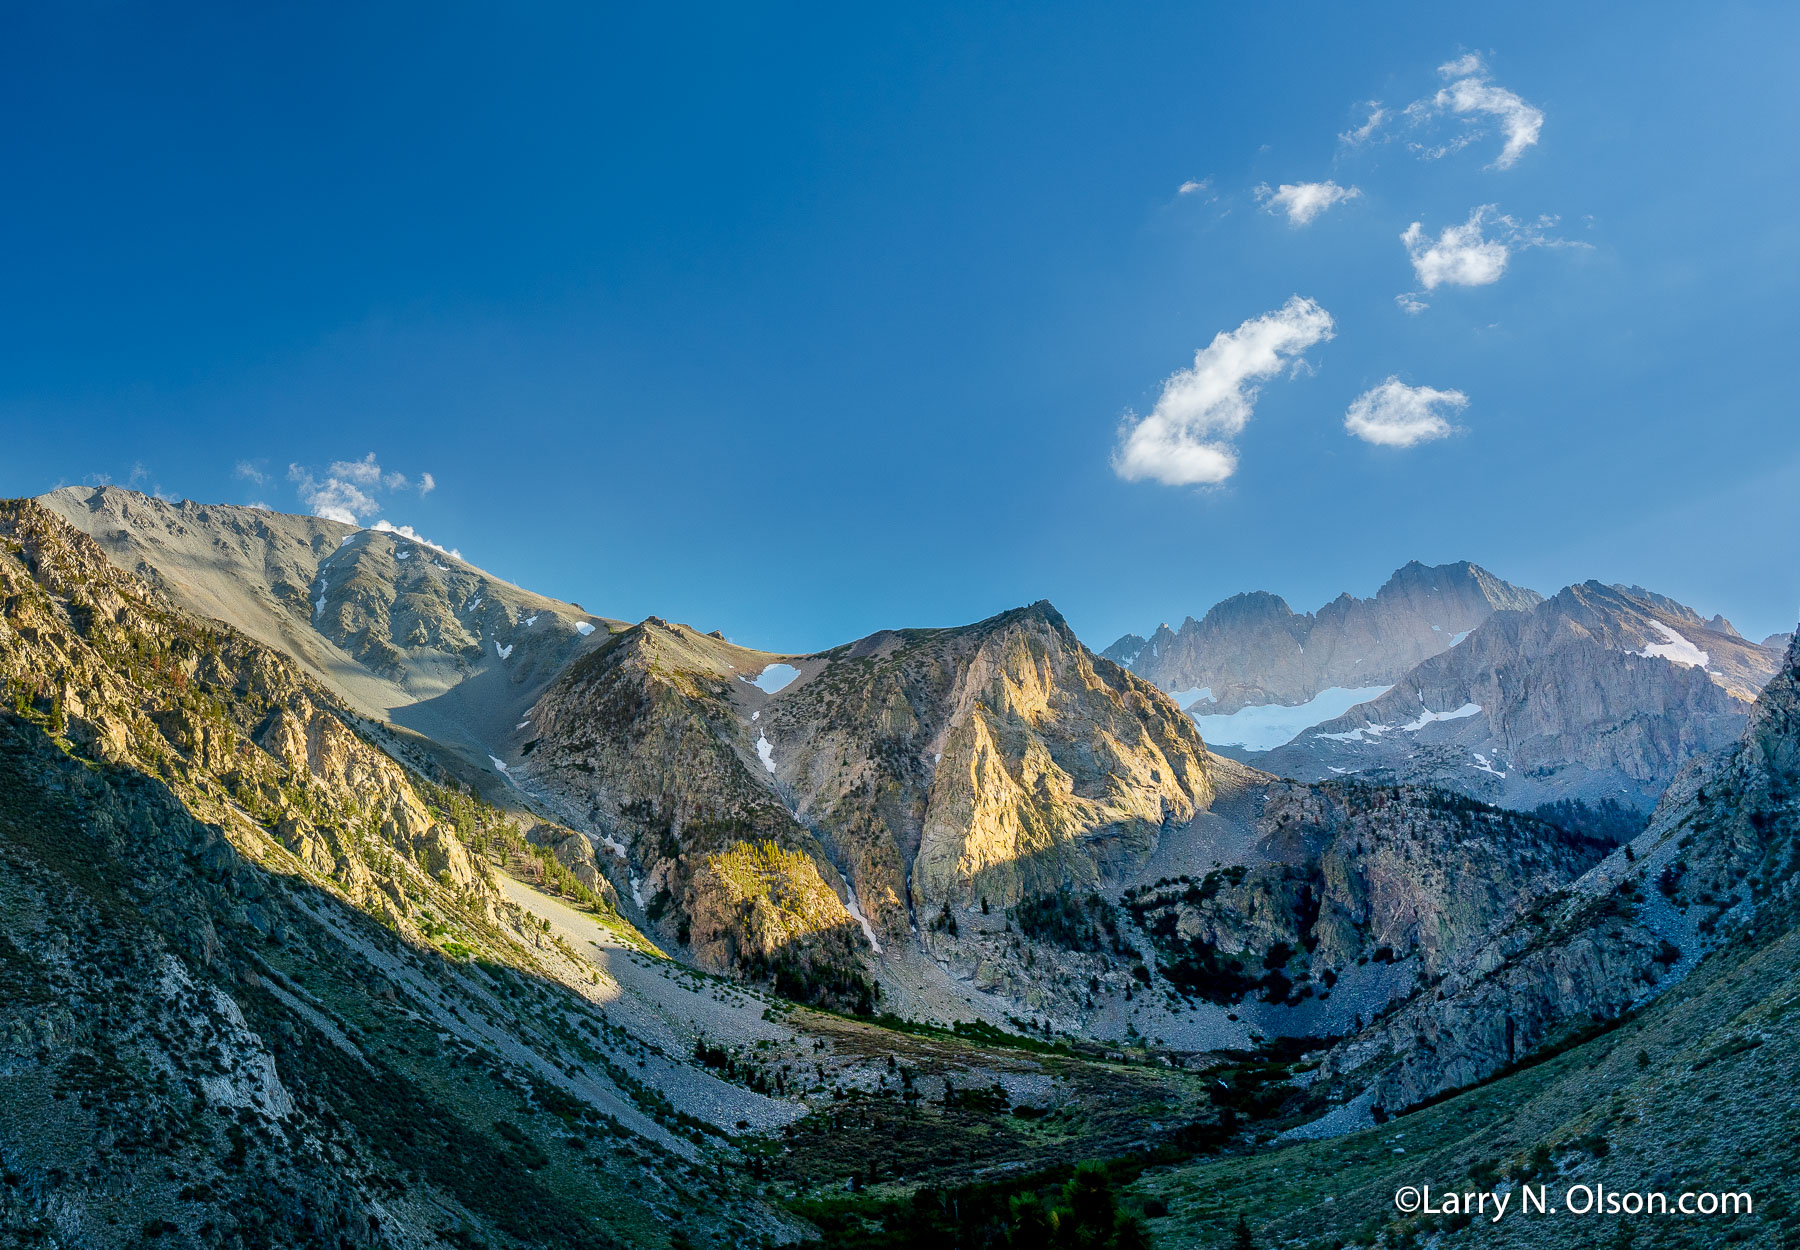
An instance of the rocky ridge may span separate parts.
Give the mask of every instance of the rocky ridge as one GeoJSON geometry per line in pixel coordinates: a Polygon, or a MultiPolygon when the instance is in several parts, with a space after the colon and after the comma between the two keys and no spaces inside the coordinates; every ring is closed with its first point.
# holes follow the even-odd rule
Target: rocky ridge
{"type": "Polygon", "coordinates": [[[316,517],[277,514],[254,508],[166,501],[113,487],[60,489],[41,498],[42,505],[95,539],[115,564],[156,586],[187,612],[225,622],[296,659],[314,679],[362,713],[411,729],[426,742],[461,759],[463,776],[491,775],[490,751],[554,676],[608,633],[614,623],[496,578],[450,553],[392,530],[363,529],[316,517]]]}
{"type": "Polygon", "coordinates": [[[1687,760],[1730,745],[1743,731],[1752,702],[1779,663],[1781,654],[1711,627],[1689,608],[1640,588],[1586,583],[1566,589],[1527,612],[1498,612],[1455,647],[1419,664],[1382,696],[1308,730],[1284,747],[1246,757],[1262,768],[1304,780],[1350,775],[1376,781],[1443,785],[1497,804],[1528,809],[1556,799],[1613,800],[1647,811],[1687,760]]]}
{"type": "Polygon", "coordinates": [[[1295,613],[1281,597],[1262,591],[1236,595],[1215,605],[1198,621],[1189,616],[1177,630],[1163,624],[1147,640],[1129,634],[1102,652],[1203,714],[1227,714],[1248,706],[1302,704],[1329,688],[1360,689],[1392,683],[1421,661],[1444,650],[1497,611],[1529,609],[1542,597],[1467,562],[1428,567],[1414,560],[1397,571],[1370,599],[1343,594],[1314,613],[1295,613]]]}

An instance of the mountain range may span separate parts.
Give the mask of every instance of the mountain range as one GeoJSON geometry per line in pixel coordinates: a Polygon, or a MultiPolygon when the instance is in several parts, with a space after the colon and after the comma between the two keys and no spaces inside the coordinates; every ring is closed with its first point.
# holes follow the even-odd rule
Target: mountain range
{"type": "MultiPolygon", "coordinates": [[[[1030,1245],[1029,1197],[1073,1229],[1092,1214],[1067,1178],[1082,1158],[1138,1161],[1085,1176],[1109,1195],[1096,1237],[1210,1245],[1221,1212],[1201,1200],[1288,1153],[1346,1150],[1455,1102],[1507,1111],[1583,1053],[1608,1073],[1621,1029],[1669,1038],[1618,1077],[1636,1118],[1590,1100],[1545,1129],[1549,1162],[1573,1175],[1604,1160],[1579,1142],[1631,1135],[1697,1064],[1794,1063],[1772,1023],[1793,999],[1800,677],[1788,640],[1756,644],[1651,591],[1586,583],[1545,598],[1467,564],[1404,567],[1375,595],[1298,616],[1273,595],[1238,595],[1195,621],[1092,654],[1047,602],[953,629],[890,629],[814,654],[763,653],[655,616],[632,626],[515,587],[408,533],[83,487],[0,508],[0,677],[5,680],[0,1038],[0,1228],[53,1244],[496,1245],[921,1244],[974,1234],[1030,1245]],[[1225,746],[1208,730],[1277,709],[1310,709],[1280,743],[1225,746]]],[[[1254,1212],[1270,1236],[1333,1238],[1376,1218],[1372,1200],[1348,1195],[1343,1212],[1254,1212]]],[[[1428,1232],[1387,1210],[1375,1230],[1391,1244],[1428,1232]]],[[[1432,1128],[1455,1154],[1489,1120],[1432,1128]]],[[[1788,1213],[1779,1206],[1738,1227],[1775,1237],[1788,1213]]],[[[1518,1168],[1543,1168],[1536,1142],[1517,1141],[1518,1168]]],[[[1779,1123],[1785,1094],[1744,1122],[1779,1123]]]]}

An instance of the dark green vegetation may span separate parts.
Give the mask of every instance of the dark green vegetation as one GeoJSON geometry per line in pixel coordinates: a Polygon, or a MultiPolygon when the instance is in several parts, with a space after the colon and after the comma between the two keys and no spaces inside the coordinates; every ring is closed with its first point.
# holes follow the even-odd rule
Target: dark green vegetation
{"type": "Polygon", "coordinates": [[[1604,798],[1596,804],[1577,799],[1565,799],[1540,805],[1532,812],[1538,818],[1572,833],[1579,834],[1610,845],[1617,845],[1630,841],[1643,831],[1649,820],[1643,812],[1610,798],[1604,798]]]}
{"type": "Polygon", "coordinates": [[[1052,1168],[1010,1181],[944,1188],[923,1185],[904,1198],[822,1201],[801,1204],[797,1209],[821,1229],[825,1245],[863,1250],[905,1250],[950,1247],[971,1250],[1036,1250],[1041,1247],[1074,1250],[1139,1250],[1151,1244],[1141,1206],[1120,1200],[1119,1184],[1137,1174],[1135,1164],[1090,1161],[1072,1168],[1052,1168]]]}
{"type": "Polygon", "coordinates": [[[1026,900],[1009,909],[1008,915],[1025,936],[1075,951],[1097,952],[1106,951],[1127,958],[1135,958],[1135,950],[1121,938],[1114,909],[1096,893],[1090,892],[1081,898],[1059,892],[1026,900]]]}

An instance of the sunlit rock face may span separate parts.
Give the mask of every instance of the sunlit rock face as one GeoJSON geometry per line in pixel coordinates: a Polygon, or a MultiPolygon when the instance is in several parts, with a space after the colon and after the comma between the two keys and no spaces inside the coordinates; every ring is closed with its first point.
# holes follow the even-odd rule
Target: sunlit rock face
{"type": "Polygon", "coordinates": [[[982,900],[1001,908],[1035,894],[1112,880],[1148,858],[1163,828],[1187,823],[1212,800],[1208,756],[1190,720],[1146,682],[1088,654],[1053,607],[1040,603],[962,629],[887,631],[819,655],[774,658],[656,619],[633,628],[576,666],[532,709],[530,747],[516,772],[627,852],[613,866],[634,882],[647,917],[710,965],[745,968],[816,943],[805,961],[832,963],[824,948],[906,943],[917,925],[928,943],[951,941],[929,925],[935,915],[982,900]],[[724,934],[730,916],[757,916],[756,923],[724,934]]]}

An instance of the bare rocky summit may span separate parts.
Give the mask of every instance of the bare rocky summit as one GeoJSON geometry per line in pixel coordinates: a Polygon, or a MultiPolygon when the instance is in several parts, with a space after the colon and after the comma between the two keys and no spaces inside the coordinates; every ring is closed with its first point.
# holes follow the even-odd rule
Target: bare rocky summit
{"type": "Polygon", "coordinates": [[[614,626],[576,606],[535,594],[486,573],[448,552],[390,530],[365,529],[315,517],[278,514],[247,507],[167,501],[114,487],[68,487],[43,496],[41,504],[96,540],[115,564],[156,586],[187,612],[224,622],[299,661],[313,678],[362,713],[411,730],[442,759],[448,754],[461,761],[464,776],[475,777],[489,770],[489,743],[498,741],[555,675],[614,626]]]}

